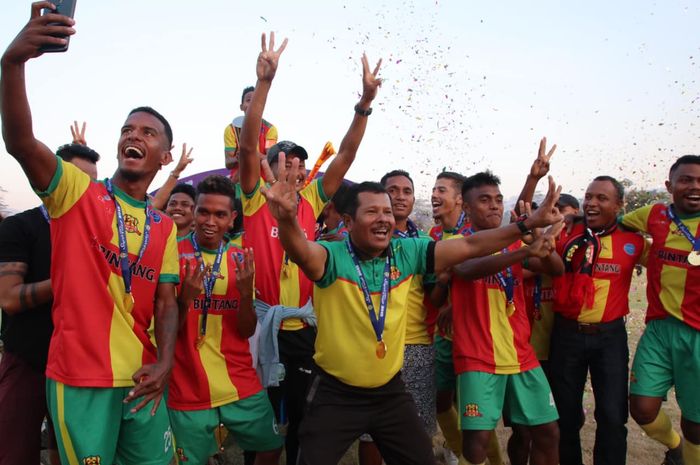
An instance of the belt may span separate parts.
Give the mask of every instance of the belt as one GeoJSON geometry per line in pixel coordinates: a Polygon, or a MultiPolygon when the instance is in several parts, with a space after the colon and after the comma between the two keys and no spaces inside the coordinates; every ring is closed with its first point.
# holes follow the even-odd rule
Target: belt
{"type": "Polygon", "coordinates": [[[557,313],[555,316],[555,326],[562,329],[583,334],[596,334],[625,326],[625,318],[623,317],[608,322],[594,323],[586,323],[566,318],[557,313]]]}

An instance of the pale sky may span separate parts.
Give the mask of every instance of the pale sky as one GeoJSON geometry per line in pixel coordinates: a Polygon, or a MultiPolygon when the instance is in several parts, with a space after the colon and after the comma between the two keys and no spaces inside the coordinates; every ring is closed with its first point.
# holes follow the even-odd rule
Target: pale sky
{"type": "MultiPolygon", "coordinates": [[[[130,108],[149,104],[164,114],[174,127],[176,158],[184,141],[194,148],[195,161],[184,175],[223,166],[223,128],[238,114],[241,90],[255,82],[255,61],[260,48],[260,32],[272,30],[288,39],[264,116],[279,128],[280,139],[290,139],[308,148],[312,164],[327,139],[338,146],[350,122],[361,87],[360,55],[365,50],[372,63],[382,56],[384,84],[376,100],[364,141],[348,177],[355,181],[378,180],[384,172],[401,166],[415,177],[418,197],[427,198],[435,176],[444,166],[467,175],[488,168],[502,177],[505,196],[518,194],[542,135],[558,145],[551,172],[567,191],[580,196],[593,175],[608,174],[647,187],[662,186],[669,163],[684,153],[699,153],[700,83],[698,79],[700,52],[700,2],[686,1],[418,1],[275,1],[255,2],[126,0],[116,3],[81,0],[76,7],[76,33],[67,53],[46,55],[27,64],[27,82],[36,136],[53,148],[70,141],[69,124],[75,119],[88,122],[87,143],[101,154],[99,177],[111,176],[116,167],[116,146],[120,128],[130,108]]],[[[0,147],[0,182],[5,203],[15,212],[39,204],[16,162],[0,147]]],[[[4,49],[29,18],[29,2],[6,0],[0,20],[0,48],[4,49]]],[[[153,188],[161,186],[172,166],[155,178],[153,188]]]]}

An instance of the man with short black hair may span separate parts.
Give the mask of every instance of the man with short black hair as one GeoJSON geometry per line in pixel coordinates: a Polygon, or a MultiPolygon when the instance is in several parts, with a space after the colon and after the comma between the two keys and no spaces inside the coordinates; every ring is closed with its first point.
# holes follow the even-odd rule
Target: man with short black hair
{"type": "Polygon", "coordinates": [[[165,213],[172,218],[177,228],[177,238],[187,236],[192,230],[194,222],[194,214],[196,191],[192,185],[184,183],[180,183],[175,186],[171,192],[166,205],[165,213]]]}
{"type": "Polygon", "coordinates": [[[161,168],[172,161],[172,130],[163,116],[150,107],[140,107],[131,111],[122,126],[117,148],[118,167],[112,178],[99,182],[57,156],[35,137],[25,82],[25,63],[42,54],[41,46],[47,44],[66,44],[64,37],[75,33],[73,18],[49,12],[42,15],[42,9],[56,9],[50,2],[37,2],[32,5],[30,20],[6,50],[1,59],[0,102],[3,136],[7,150],[20,164],[32,186],[42,200],[51,221],[52,254],[51,285],[54,297],[52,316],[55,328],[50,343],[47,366],[47,400],[54,424],[62,463],[129,463],[168,464],[172,458],[172,438],[165,405],[160,402],[170,374],[177,327],[177,304],[175,298],[175,284],[179,281],[175,227],[172,221],[151,207],[146,194],[150,183],[161,168]],[[157,348],[149,339],[149,328],[154,325],[157,348]]]}
{"type": "MultiPolygon", "coordinates": [[[[9,217],[0,224],[0,305],[3,315],[3,331],[0,337],[5,345],[0,364],[0,430],[4,445],[0,450],[0,465],[38,463],[40,456],[40,437],[42,421],[48,412],[46,401],[46,363],[53,326],[51,319],[51,307],[52,297],[50,275],[51,241],[48,214],[44,207],[38,207],[9,217]]],[[[93,150],[80,144],[67,144],[59,148],[57,152],[65,162],[71,162],[92,178],[97,178],[96,164],[100,156],[93,150]]],[[[53,428],[49,425],[49,442],[54,453],[56,448],[53,428]]],[[[58,465],[58,457],[53,464],[58,465]]]]}
{"type": "Polygon", "coordinates": [[[365,182],[352,187],[345,219],[350,233],[349,240],[341,242],[316,242],[308,240],[297,219],[298,196],[296,175],[300,161],[293,159],[288,175],[280,154],[279,177],[263,190],[270,211],[278,223],[280,240],[289,256],[314,283],[315,310],[318,320],[318,336],[316,340],[315,372],[307,398],[307,412],[300,430],[300,459],[304,465],[336,464],[349,445],[365,432],[372,436],[387,464],[422,465],[435,463],[431,442],[418,418],[412,398],[406,391],[398,373],[403,363],[408,297],[413,277],[449,267],[471,257],[486,255],[508,245],[526,231],[561,221],[561,217],[554,208],[558,192],[552,180],[542,207],[530,217],[515,224],[448,241],[435,242],[424,238],[397,239],[392,237],[395,221],[390,198],[381,184],[365,182]]]}
{"type": "Polygon", "coordinates": [[[624,227],[649,234],[653,240],[647,264],[647,325],[637,347],[630,376],[630,413],[646,434],[667,447],[666,464],[700,465],[700,403],[697,392],[700,379],[700,253],[700,155],[686,155],[677,159],[670,168],[666,187],[674,202],[668,205],[659,203],[640,208],[623,216],[620,222],[624,227]],[[675,387],[676,395],[682,416],[681,421],[683,440],[673,428],[670,420],[661,407],[663,401],[671,386],[675,387]]]}
{"type": "Polygon", "coordinates": [[[213,175],[198,183],[194,231],[178,240],[182,284],[179,290],[180,329],[176,346],[172,379],[169,386],[168,405],[179,461],[202,464],[219,448],[214,432],[222,423],[235,438],[238,445],[248,451],[257,451],[257,464],[277,464],[283,442],[275,423],[273,408],[259,381],[252,363],[248,339],[254,333],[257,320],[253,306],[254,294],[254,261],[252,249],[241,249],[224,239],[235,219],[235,190],[230,178],[213,175]]]}
{"type": "Polygon", "coordinates": [[[558,202],[557,207],[564,216],[571,215],[579,215],[580,207],[579,201],[572,194],[562,193],[558,202]]]}

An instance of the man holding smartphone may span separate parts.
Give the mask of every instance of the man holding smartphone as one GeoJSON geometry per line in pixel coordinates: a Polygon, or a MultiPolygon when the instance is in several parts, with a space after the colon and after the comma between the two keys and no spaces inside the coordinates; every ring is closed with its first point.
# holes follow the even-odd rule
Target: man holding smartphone
{"type": "Polygon", "coordinates": [[[54,300],[52,315],[55,328],[50,343],[46,373],[48,405],[55,428],[62,463],[168,464],[173,457],[172,438],[166,409],[161,400],[172,366],[178,319],[175,285],[179,281],[176,230],[171,220],[151,207],[146,195],[148,187],[162,166],[171,162],[172,131],[166,119],[151,107],[139,107],[130,112],[122,128],[118,144],[118,169],[110,180],[97,181],[57,156],[34,136],[25,83],[25,62],[41,55],[45,45],[66,45],[68,36],[75,33],[71,17],[40,11],[56,9],[50,2],[37,2],[32,5],[31,19],[6,50],[1,60],[0,109],[3,136],[7,151],[17,160],[45,206],[51,225],[52,261],[50,276],[54,300]],[[155,326],[156,348],[147,335],[152,322],[155,326]]]}

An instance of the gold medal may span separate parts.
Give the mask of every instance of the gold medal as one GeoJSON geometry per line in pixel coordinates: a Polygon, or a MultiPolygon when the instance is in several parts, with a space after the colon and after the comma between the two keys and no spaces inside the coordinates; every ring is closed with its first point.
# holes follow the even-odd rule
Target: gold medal
{"type": "Polygon", "coordinates": [[[688,263],[693,267],[700,266],[700,251],[692,250],[689,254],[687,258],[688,263]]]}
{"type": "Polygon", "coordinates": [[[135,301],[132,293],[126,293],[124,296],[123,302],[125,310],[127,313],[131,313],[134,307],[135,301]]]}
{"type": "Polygon", "coordinates": [[[387,351],[387,347],[384,341],[382,340],[381,340],[377,342],[376,353],[377,358],[381,359],[385,359],[387,351]]]}
{"type": "Polygon", "coordinates": [[[516,309],[513,301],[508,301],[506,305],[506,312],[508,317],[510,317],[514,314],[516,309]]]}

